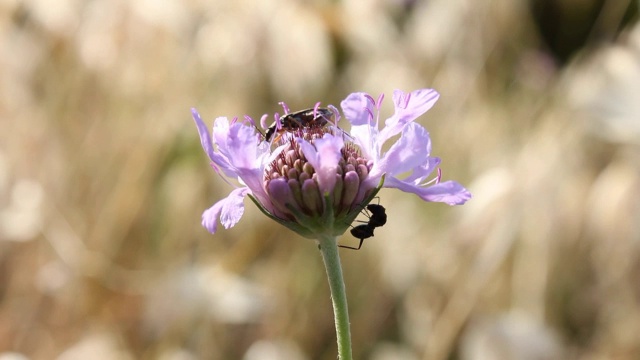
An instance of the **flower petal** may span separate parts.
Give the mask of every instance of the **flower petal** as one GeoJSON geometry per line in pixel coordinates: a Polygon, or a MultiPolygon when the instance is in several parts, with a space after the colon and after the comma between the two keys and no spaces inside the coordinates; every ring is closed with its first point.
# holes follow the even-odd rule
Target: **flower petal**
{"type": "Polygon", "coordinates": [[[352,93],[345,98],[341,103],[343,113],[352,126],[370,124],[371,117],[374,113],[374,104],[369,100],[370,96],[363,92],[358,92],[356,93],[352,93]]]}
{"type": "Polygon", "coordinates": [[[385,125],[390,126],[392,121],[396,121],[400,123],[407,123],[419,117],[431,109],[438,99],[440,95],[435,89],[419,89],[407,94],[400,90],[394,90],[393,99],[395,108],[395,112],[394,116],[386,121],[385,125]]]}
{"type": "Polygon", "coordinates": [[[360,125],[351,127],[350,135],[355,141],[355,142],[359,147],[363,154],[366,158],[371,159],[377,162],[380,156],[380,148],[375,141],[378,134],[378,130],[376,126],[368,125],[360,125]]]}
{"type": "Polygon", "coordinates": [[[437,157],[428,157],[424,163],[417,167],[413,168],[411,174],[401,180],[407,183],[413,183],[414,185],[418,185],[422,183],[426,178],[430,176],[433,171],[437,169],[438,165],[441,163],[441,159],[437,157]]]}
{"type": "Polygon", "coordinates": [[[394,90],[393,98],[395,109],[395,114],[385,121],[385,128],[381,130],[380,134],[379,143],[382,144],[391,137],[401,132],[406,125],[422,115],[432,107],[439,98],[439,93],[432,89],[419,89],[407,94],[399,90],[394,90]]]}
{"type": "Polygon", "coordinates": [[[241,218],[244,212],[244,207],[243,200],[246,195],[251,192],[249,188],[244,187],[242,188],[234,189],[229,195],[229,196],[219,201],[210,208],[205,211],[202,216],[202,225],[212,234],[217,231],[217,222],[219,218],[223,226],[227,229],[234,226],[241,218]]]}
{"type": "Polygon", "coordinates": [[[213,133],[219,152],[227,161],[227,168],[229,171],[224,172],[230,177],[238,177],[241,183],[249,187],[254,195],[262,202],[268,197],[263,187],[262,180],[264,169],[270,158],[270,148],[260,141],[257,135],[254,127],[246,125],[240,122],[236,122],[229,124],[228,118],[220,117],[215,120],[213,133]]]}
{"type": "Polygon", "coordinates": [[[228,119],[225,117],[218,117],[214,120],[213,131],[213,136],[214,142],[219,146],[225,147],[226,142],[229,135],[230,124],[228,119]]]}
{"type": "Polygon", "coordinates": [[[471,198],[471,193],[458,183],[454,181],[448,181],[426,187],[413,185],[388,175],[385,179],[383,187],[392,188],[396,188],[402,191],[416,194],[423,200],[431,202],[443,202],[449,205],[461,205],[471,198]]]}
{"type": "Polygon", "coordinates": [[[325,134],[323,138],[315,140],[313,144],[299,138],[297,140],[306,159],[312,165],[316,172],[319,189],[321,194],[332,193],[335,185],[336,178],[335,177],[340,159],[342,158],[341,150],[344,146],[344,141],[341,136],[334,136],[330,134],[325,134]]]}
{"type": "Polygon", "coordinates": [[[226,157],[214,150],[214,144],[206,126],[202,120],[197,110],[192,108],[192,114],[196,124],[199,133],[202,146],[205,151],[215,166],[212,165],[217,173],[221,169],[226,176],[232,177],[236,177],[234,170],[226,157]]]}
{"type": "Polygon", "coordinates": [[[214,160],[214,151],[211,138],[207,127],[202,120],[201,117],[195,108],[192,108],[191,110],[193,118],[196,124],[199,133],[201,144],[203,148],[211,160],[214,160]]]}
{"type": "Polygon", "coordinates": [[[429,134],[424,127],[416,123],[410,123],[405,127],[400,138],[391,147],[387,152],[383,154],[379,160],[374,166],[371,171],[370,176],[375,177],[381,176],[384,173],[394,176],[401,173],[409,171],[422,164],[428,161],[431,145],[429,134]]]}
{"type": "Polygon", "coordinates": [[[222,154],[228,158],[231,165],[237,169],[241,168],[248,169],[259,168],[259,158],[264,152],[269,150],[259,146],[260,141],[256,135],[255,129],[242,123],[238,122],[229,125],[226,118],[217,118],[214,124],[214,136],[217,141],[218,149],[222,154]],[[260,150],[261,154],[258,154],[260,150]]]}

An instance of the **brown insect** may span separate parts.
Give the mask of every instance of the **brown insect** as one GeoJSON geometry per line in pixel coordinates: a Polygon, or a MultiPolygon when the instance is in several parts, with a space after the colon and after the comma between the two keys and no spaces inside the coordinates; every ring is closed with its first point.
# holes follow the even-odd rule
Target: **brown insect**
{"type": "Polygon", "coordinates": [[[333,118],[334,114],[329,108],[310,108],[281,116],[278,121],[268,128],[265,134],[265,141],[270,142],[276,133],[277,135],[274,140],[277,141],[284,132],[305,128],[321,128],[330,122],[333,118]]]}

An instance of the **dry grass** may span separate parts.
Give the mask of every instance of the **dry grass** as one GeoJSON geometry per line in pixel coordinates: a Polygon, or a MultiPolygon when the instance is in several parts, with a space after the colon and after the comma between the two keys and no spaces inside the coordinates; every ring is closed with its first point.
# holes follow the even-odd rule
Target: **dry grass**
{"type": "MultiPolygon", "coordinates": [[[[316,245],[267,220],[250,202],[240,225],[212,236],[199,226],[201,212],[230,190],[209,168],[188,109],[195,105],[210,124],[215,116],[255,116],[278,110],[277,101],[286,101],[292,109],[306,108],[318,101],[336,104],[351,91],[390,94],[393,89],[436,88],[443,94],[437,106],[420,120],[431,132],[435,155],[443,157],[444,178],[467,184],[475,199],[461,207],[422,203],[409,194],[381,191],[381,203],[388,207],[389,221],[360,251],[342,251],[357,359],[638,359],[640,351],[640,27],[629,25],[617,36],[597,44],[593,38],[567,63],[559,67],[544,50],[530,14],[521,2],[422,1],[371,1],[197,1],[16,0],[0,2],[0,207],[0,359],[42,359],[336,359],[330,297],[316,245]]],[[[598,25],[605,29],[620,23],[614,6],[604,7],[598,25]]]]}

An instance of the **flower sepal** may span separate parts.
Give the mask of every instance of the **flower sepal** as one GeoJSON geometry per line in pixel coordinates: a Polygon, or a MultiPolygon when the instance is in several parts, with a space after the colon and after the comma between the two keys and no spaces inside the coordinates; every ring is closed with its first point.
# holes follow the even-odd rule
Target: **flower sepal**
{"type": "Polygon", "coordinates": [[[375,198],[380,190],[384,186],[385,175],[383,174],[380,179],[378,185],[370,191],[369,195],[356,207],[343,216],[337,218],[335,222],[336,226],[334,233],[331,235],[337,236],[342,235],[351,225],[359,215],[366,206],[375,198]]]}
{"type": "Polygon", "coordinates": [[[288,221],[280,218],[274,215],[270,212],[252,195],[248,193],[248,196],[254,203],[262,213],[271,219],[286,227],[304,237],[312,239],[314,238],[306,227],[298,223],[292,221],[288,221]]]}

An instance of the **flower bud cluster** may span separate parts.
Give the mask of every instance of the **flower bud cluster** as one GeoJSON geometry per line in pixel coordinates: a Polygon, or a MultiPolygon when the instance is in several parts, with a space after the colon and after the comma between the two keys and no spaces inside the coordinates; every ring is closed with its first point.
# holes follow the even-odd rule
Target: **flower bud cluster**
{"type": "Polygon", "coordinates": [[[362,157],[357,147],[352,142],[346,142],[340,151],[341,157],[335,170],[335,184],[333,190],[329,192],[329,203],[325,203],[324,198],[318,182],[318,175],[312,164],[307,160],[297,139],[302,138],[313,145],[315,140],[322,138],[327,133],[333,134],[333,130],[328,127],[300,129],[289,132],[280,138],[278,145],[285,147],[274,160],[265,168],[264,187],[278,212],[288,220],[294,220],[296,213],[301,213],[309,217],[321,217],[330,206],[334,216],[339,217],[346,214],[351,210],[359,206],[360,202],[366,196],[366,192],[360,193],[360,187],[366,178],[372,165],[370,161],[362,157]]]}

